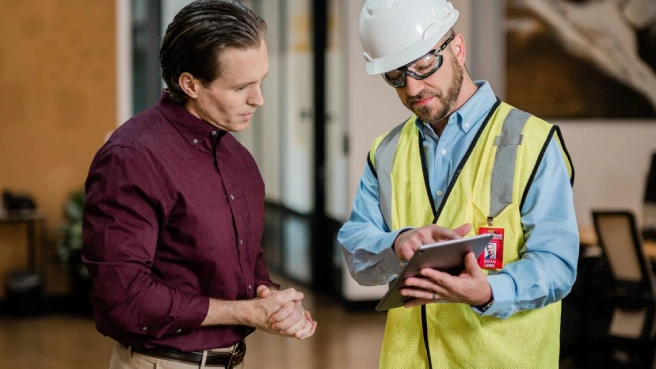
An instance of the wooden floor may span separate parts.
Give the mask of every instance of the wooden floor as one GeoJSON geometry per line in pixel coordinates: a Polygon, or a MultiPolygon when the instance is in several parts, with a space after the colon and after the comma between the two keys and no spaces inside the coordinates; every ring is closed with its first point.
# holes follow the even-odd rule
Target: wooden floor
{"type": "MultiPolygon", "coordinates": [[[[247,338],[247,352],[245,369],[352,369],[378,368],[378,356],[383,334],[385,314],[370,312],[347,312],[338,304],[327,298],[304,291],[306,295],[307,305],[319,323],[316,333],[312,338],[301,341],[273,336],[258,331],[247,338]]],[[[114,341],[97,333],[92,319],[87,317],[49,315],[38,318],[19,319],[0,316],[0,369],[28,368],[51,369],[107,369],[114,341]]],[[[582,363],[568,357],[560,362],[559,369],[624,368],[595,354],[582,363]]]]}
{"type": "MultiPolygon", "coordinates": [[[[347,312],[337,302],[299,288],[306,294],[307,307],[319,323],[316,333],[312,338],[301,341],[269,335],[258,331],[247,338],[247,352],[245,369],[265,368],[269,369],[296,368],[302,369],[377,368],[378,356],[383,334],[385,314],[371,312],[359,313],[347,312]]],[[[21,368],[64,369],[82,368],[87,369],[107,369],[114,341],[97,333],[92,318],[50,315],[38,318],[19,319],[0,316],[0,368],[5,369],[21,368]]]]}
{"type": "MultiPolygon", "coordinates": [[[[384,330],[385,314],[372,312],[354,312],[345,310],[337,300],[313,293],[281,278],[273,276],[274,280],[284,287],[292,286],[305,293],[305,304],[319,324],[315,336],[302,341],[270,335],[258,331],[247,338],[247,351],[245,369],[352,369],[378,368],[378,358],[384,330]]],[[[0,314],[0,369],[27,368],[52,369],[108,369],[110,354],[115,342],[97,332],[91,317],[57,314],[49,314],[36,318],[11,318],[0,314]]],[[[605,354],[594,353],[581,356],[566,356],[559,364],[560,369],[615,368],[629,367],[618,365],[605,354]]]]}

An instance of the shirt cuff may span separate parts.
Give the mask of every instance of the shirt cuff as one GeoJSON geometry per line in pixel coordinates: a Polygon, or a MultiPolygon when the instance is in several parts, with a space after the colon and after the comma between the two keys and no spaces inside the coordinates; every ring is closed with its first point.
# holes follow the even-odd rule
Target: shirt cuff
{"type": "Polygon", "coordinates": [[[381,272],[375,279],[378,285],[391,282],[399,274],[406,263],[398,258],[393,248],[394,242],[400,233],[413,228],[404,228],[387,234],[380,242],[383,248],[379,254],[382,260],[383,267],[381,272]]]}
{"type": "Polygon", "coordinates": [[[268,286],[266,287],[272,288],[276,290],[280,290],[281,286],[281,285],[270,280],[264,279],[265,280],[257,279],[255,281],[255,288],[259,287],[261,285],[268,286]]]}
{"type": "Polygon", "coordinates": [[[512,278],[506,274],[497,274],[486,277],[492,290],[492,294],[494,297],[494,303],[484,312],[477,308],[472,306],[472,309],[477,313],[483,316],[492,316],[505,319],[511,315],[514,298],[515,284],[512,278]]]}
{"type": "Polygon", "coordinates": [[[176,315],[175,314],[177,326],[175,331],[170,333],[175,333],[179,334],[184,333],[188,333],[197,330],[201,325],[207,316],[209,309],[209,298],[207,297],[184,291],[186,292],[179,292],[180,296],[180,302],[185,302],[178,305],[178,311],[176,315]]]}

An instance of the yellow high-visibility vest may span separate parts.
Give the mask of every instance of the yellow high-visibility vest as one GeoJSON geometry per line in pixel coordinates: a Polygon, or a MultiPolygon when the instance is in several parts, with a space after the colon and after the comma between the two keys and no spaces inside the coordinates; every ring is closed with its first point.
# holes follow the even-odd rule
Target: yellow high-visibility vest
{"type": "MultiPolygon", "coordinates": [[[[494,227],[502,227],[505,231],[503,254],[503,265],[516,261],[525,242],[522,226],[520,210],[543,154],[553,136],[559,144],[573,183],[573,168],[558,127],[498,101],[479,129],[476,137],[450,182],[444,201],[439,209],[435,209],[425,180],[426,172],[423,164],[421,142],[414,116],[388,133],[375,139],[368,156],[379,183],[380,207],[389,228],[395,230],[406,227],[419,227],[433,223],[446,228],[455,228],[465,223],[473,224],[472,236],[481,227],[488,226],[488,217],[492,217],[494,227]]],[[[468,304],[436,303],[408,309],[402,308],[391,309],[388,314],[380,360],[380,368],[497,368],[501,369],[558,368],[561,303],[557,302],[542,308],[519,312],[506,319],[477,315],[468,304]]]]}

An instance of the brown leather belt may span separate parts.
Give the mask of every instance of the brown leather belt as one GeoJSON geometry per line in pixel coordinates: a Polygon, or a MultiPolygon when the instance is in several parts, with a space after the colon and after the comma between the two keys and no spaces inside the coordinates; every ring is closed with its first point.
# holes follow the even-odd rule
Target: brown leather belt
{"type": "MultiPolygon", "coordinates": [[[[187,352],[172,348],[161,347],[153,348],[138,348],[133,346],[131,351],[149,356],[185,362],[200,365],[203,355],[203,351],[195,351],[187,352]]],[[[230,369],[240,364],[243,360],[246,350],[245,342],[239,341],[232,352],[214,352],[208,351],[205,366],[221,366],[227,369],[230,369]]],[[[121,344],[124,348],[128,349],[127,345],[121,344]]]]}

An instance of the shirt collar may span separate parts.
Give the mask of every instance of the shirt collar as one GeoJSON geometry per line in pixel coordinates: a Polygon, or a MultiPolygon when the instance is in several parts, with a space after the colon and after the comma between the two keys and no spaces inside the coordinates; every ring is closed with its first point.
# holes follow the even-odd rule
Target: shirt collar
{"type": "Polygon", "coordinates": [[[158,100],[156,107],[175,127],[182,135],[187,140],[195,144],[217,135],[222,130],[204,121],[190,113],[181,105],[175,103],[166,90],[163,90],[158,100]]]}
{"type": "MultiPolygon", "coordinates": [[[[496,103],[497,99],[490,85],[487,81],[482,80],[474,82],[478,88],[471,98],[456,111],[450,115],[447,125],[457,125],[460,130],[465,134],[479,123],[482,119],[496,103]]],[[[423,139],[426,130],[436,137],[435,133],[430,125],[424,123],[417,117],[415,123],[423,139]]]]}

